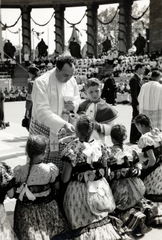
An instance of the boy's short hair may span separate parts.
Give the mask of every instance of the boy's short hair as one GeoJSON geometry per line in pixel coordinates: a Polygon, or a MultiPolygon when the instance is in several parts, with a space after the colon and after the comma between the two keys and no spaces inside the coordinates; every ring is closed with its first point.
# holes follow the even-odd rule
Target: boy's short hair
{"type": "Polygon", "coordinates": [[[101,87],[101,85],[100,81],[96,78],[91,78],[87,79],[87,81],[85,83],[85,89],[87,89],[92,86],[97,86],[101,87]]]}
{"type": "Polygon", "coordinates": [[[44,152],[46,148],[47,142],[47,138],[45,136],[41,135],[30,135],[27,140],[26,147],[26,152],[28,155],[31,161],[32,159],[32,158],[37,156],[43,153],[44,153],[44,152]]]}

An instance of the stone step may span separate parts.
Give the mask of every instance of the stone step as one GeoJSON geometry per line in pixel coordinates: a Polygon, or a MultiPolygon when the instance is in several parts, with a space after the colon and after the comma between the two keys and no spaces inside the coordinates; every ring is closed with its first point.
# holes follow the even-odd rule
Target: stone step
{"type": "Polygon", "coordinates": [[[14,78],[12,81],[12,85],[16,87],[19,86],[23,86],[27,87],[27,78],[14,78]]]}
{"type": "Polygon", "coordinates": [[[15,86],[27,86],[27,80],[29,77],[29,75],[27,69],[22,65],[16,65],[14,73],[14,78],[12,80],[12,85],[15,86]]]}

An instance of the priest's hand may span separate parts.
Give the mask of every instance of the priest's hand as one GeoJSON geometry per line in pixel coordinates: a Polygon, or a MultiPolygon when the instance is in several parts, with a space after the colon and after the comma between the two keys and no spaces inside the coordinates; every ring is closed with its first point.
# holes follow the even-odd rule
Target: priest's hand
{"type": "Polygon", "coordinates": [[[73,111],[75,107],[73,102],[72,101],[68,101],[64,103],[64,107],[69,111],[73,111]]]}
{"type": "Polygon", "coordinates": [[[74,133],[75,129],[73,125],[70,123],[66,122],[64,125],[64,127],[68,136],[69,135],[72,133],[74,133]]]}
{"type": "Polygon", "coordinates": [[[98,122],[94,121],[93,123],[94,127],[94,131],[95,129],[99,134],[101,131],[101,126],[98,122]]]}

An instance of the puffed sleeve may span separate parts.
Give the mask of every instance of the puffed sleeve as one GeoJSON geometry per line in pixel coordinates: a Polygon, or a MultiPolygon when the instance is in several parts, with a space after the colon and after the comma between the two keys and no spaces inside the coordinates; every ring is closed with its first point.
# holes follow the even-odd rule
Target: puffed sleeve
{"type": "Polygon", "coordinates": [[[19,165],[17,166],[13,169],[14,179],[15,177],[15,183],[20,183],[21,181],[21,166],[19,165]]]}
{"type": "Polygon", "coordinates": [[[150,137],[147,135],[142,135],[140,139],[139,138],[138,147],[141,149],[146,149],[144,148],[149,147],[153,148],[154,146],[154,140],[150,137]]]}
{"type": "Polygon", "coordinates": [[[1,161],[0,168],[0,181],[1,187],[4,187],[8,185],[11,180],[12,180],[14,176],[13,177],[13,172],[10,166],[9,167],[6,163],[2,162],[1,161]]]}
{"type": "Polygon", "coordinates": [[[62,160],[63,158],[65,162],[65,158],[67,160],[68,157],[68,162],[70,162],[74,167],[76,166],[77,158],[79,151],[81,151],[80,155],[82,153],[83,147],[78,143],[79,142],[75,140],[71,142],[70,142],[63,151],[62,154],[62,160]]]}
{"type": "Polygon", "coordinates": [[[51,163],[47,163],[47,166],[48,164],[50,168],[51,180],[50,178],[50,183],[51,183],[55,182],[56,178],[59,174],[59,170],[57,166],[55,164],[51,163]]]}

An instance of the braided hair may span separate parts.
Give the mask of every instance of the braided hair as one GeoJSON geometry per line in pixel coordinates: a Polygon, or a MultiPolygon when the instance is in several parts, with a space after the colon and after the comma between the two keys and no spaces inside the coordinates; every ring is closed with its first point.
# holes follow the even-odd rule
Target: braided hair
{"type": "Polygon", "coordinates": [[[135,124],[138,124],[136,125],[140,124],[150,128],[151,130],[152,128],[150,118],[144,114],[140,113],[142,114],[137,115],[134,119],[135,124]]]}
{"type": "Polygon", "coordinates": [[[39,135],[30,135],[28,138],[26,145],[26,152],[30,159],[29,163],[29,167],[25,182],[27,183],[28,178],[30,173],[33,161],[33,158],[40,155],[44,153],[46,148],[47,142],[47,138],[45,136],[39,135]]]}
{"type": "Polygon", "coordinates": [[[80,135],[80,136],[84,138],[85,142],[88,142],[93,131],[94,127],[94,125],[91,118],[88,116],[84,114],[82,115],[81,115],[79,119],[78,119],[76,124],[76,128],[78,131],[80,135]]]}
{"type": "Polygon", "coordinates": [[[32,161],[33,158],[43,153],[44,153],[44,152],[46,148],[46,143],[47,145],[46,138],[44,136],[40,135],[30,135],[28,138],[26,146],[26,151],[31,161],[32,161]]]}
{"type": "Polygon", "coordinates": [[[117,124],[113,126],[110,133],[111,138],[115,140],[119,145],[122,149],[123,147],[123,143],[125,139],[126,141],[127,135],[127,131],[124,125],[120,124],[117,124]]]}

